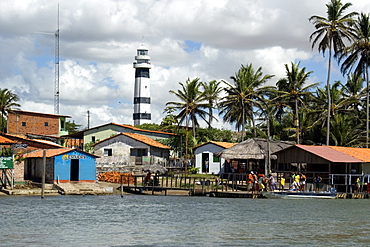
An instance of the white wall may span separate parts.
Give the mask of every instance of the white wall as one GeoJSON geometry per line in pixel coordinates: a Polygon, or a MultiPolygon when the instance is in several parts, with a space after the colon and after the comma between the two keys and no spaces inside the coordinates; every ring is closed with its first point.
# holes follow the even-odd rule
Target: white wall
{"type": "Polygon", "coordinates": [[[214,173],[214,174],[218,174],[224,171],[222,171],[223,165],[225,161],[224,159],[220,159],[220,162],[213,162],[213,153],[218,152],[222,150],[224,150],[224,148],[219,146],[212,143],[208,143],[199,147],[194,150],[195,154],[195,167],[201,168],[200,169],[200,173],[205,173],[205,172],[202,168],[203,161],[202,156],[203,158],[203,154],[208,154],[209,160],[209,174],[214,173]]]}

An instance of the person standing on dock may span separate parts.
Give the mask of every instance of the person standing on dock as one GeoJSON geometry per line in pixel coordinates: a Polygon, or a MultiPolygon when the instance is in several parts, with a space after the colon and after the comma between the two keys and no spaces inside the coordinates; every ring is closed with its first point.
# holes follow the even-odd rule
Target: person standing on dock
{"type": "Polygon", "coordinates": [[[252,191],[254,183],[254,179],[253,175],[254,175],[253,171],[250,171],[250,172],[247,177],[247,189],[248,191],[252,191]]]}
{"type": "Polygon", "coordinates": [[[315,187],[316,191],[320,191],[320,184],[322,180],[322,178],[318,175],[316,175],[314,179],[315,187]]]}
{"type": "Polygon", "coordinates": [[[270,188],[271,191],[275,191],[277,188],[276,189],[276,184],[274,176],[271,174],[267,175],[269,176],[269,180],[270,188]]]}
{"type": "Polygon", "coordinates": [[[281,176],[280,183],[282,192],[283,190],[284,192],[285,183],[285,179],[284,174],[282,178],[281,176]]]}
{"type": "Polygon", "coordinates": [[[303,191],[305,190],[306,181],[306,177],[304,173],[300,173],[300,190],[303,191]]]}
{"type": "Polygon", "coordinates": [[[355,192],[353,193],[360,193],[361,181],[360,177],[358,177],[355,182],[355,192]]]}

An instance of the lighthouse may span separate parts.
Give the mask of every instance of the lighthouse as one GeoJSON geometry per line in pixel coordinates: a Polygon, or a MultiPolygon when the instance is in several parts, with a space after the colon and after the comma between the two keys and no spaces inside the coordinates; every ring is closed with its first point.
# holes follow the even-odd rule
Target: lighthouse
{"type": "Polygon", "coordinates": [[[137,54],[135,57],[135,62],[132,64],[135,69],[135,75],[134,98],[134,111],[133,115],[134,125],[139,125],[147,123],[151,123],[150,92],[150,75],[149,71],[151,67],[150,61],[150,57],[148,54],[148,49],[142,44],[137,50],[137,54]]]}

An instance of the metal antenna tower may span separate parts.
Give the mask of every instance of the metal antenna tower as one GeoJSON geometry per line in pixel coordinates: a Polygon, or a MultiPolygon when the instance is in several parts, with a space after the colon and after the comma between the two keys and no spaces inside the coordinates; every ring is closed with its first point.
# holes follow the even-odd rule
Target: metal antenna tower
{"type": "Polygon", "coordinates": [[[55,37],[55,79],[54,98],[54,114],[59,115],[59,30],[59,3],[58,3],[57,22],[57,29],[54,33],[48,32],[33,32],[36,33],[51,35],[54,35],[55,37]]]}
{"type": "Polygon", "coordinates": [[[59,25],[59,2],[58,4],[57,23],[57,29],[55,33],[55,80],[54,99],[54,114],[60,115],[59,114],[59,30],[60,32],[59,25]]]}

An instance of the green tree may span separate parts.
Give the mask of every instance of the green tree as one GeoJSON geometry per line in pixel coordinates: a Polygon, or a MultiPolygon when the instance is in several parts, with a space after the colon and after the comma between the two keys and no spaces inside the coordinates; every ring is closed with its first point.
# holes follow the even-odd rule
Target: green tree
{"type": "Polygon", "coordinates": [[[18,104],[19,98],[16,94],[11,91],[7,89],[0,89],[0,101],[1,121],[1,126],[0,124],[1,129],[0,129],[2,132],[6,132],[6,123],[5,121],[8,114],[13,112],[13,110],[18,109],[19,106],[20,108],[20,104],[18,104]]]}
{"type": "Polygon", "coordinates": [[[346,47],[345,52],[341,57],[346,59],[342,62],[341,70],[344,74],[345,72],[350,71],[354,68],[354,72],[359,75],[363,75],[365,79],[366,83],[366,140],[366,147],[368,147],[369,139],[369,76],[368,69],[370,65],[370,22],[368,14],[361,13],[356,22],[355,23],[355,35],[354,42],[350,46],[346,47]]]}
{"type": "MultiPolygon", "coordinates": [[[[330,116],[333,117],[338,114],[345,114],[350,115],[353,111],[348,107],[353,101],[348,99],[343,96],[343,92],[344,90],[340,82],[341,81],[335,81],[332,85],[330,90],[332,100],[330,116]]],[[[328,116],[327,109],[328,109],[327,104],[328,103],[327,98],[328,98],[327,93],[328,90],[325,88],[318,88],[315,94],[316,94],[315,101],[312,107],[315,110],[312,110],[312,115],[315,120],[314,125],[320,125],[320,128],[323,129],[326,123],[327,119],[327,114],[328,116]]],[[[332,135],[331,131],[330,133],[331,137],[332,135]]]]}
{"type": "Polygon", "coordinates": [[[244,140],[245,134],[245,125],[248,118],[252,123],[252,127],[254,130],[254,137],[257,133],[255,126],[254,108],[263,109],[264,105],[267,103],[264,97],[269,90],[272,90],[272,87],[263,87],[261,86],[274,76],[272,75],[263,75],[261,66],[255,71],[251,63],[246,66],[242,65],[238,72],[229,78],[233,80],[233,85],[225,81],[223,82],[228,86],[225,90],[227,95],[222,100],[220,103],[220,114],[223,114],[223,121],[231,123],[235,123],[238,130],[242,129],[242,141],[244,140]]]}
{"type": "Polygon", "coordinates": [[[78,130],[81,126],[82,125],[78,125],[73,122],[75,121],[71,122],[67,121],[65,124],[65,128],[67,132],[68,130],[69,135],[70,134],[77,132],[78,132],[78,130]]]}
{"type": "Polygon", "coordinates": [[[300,128],[299,110],[301,107],[305,107],[305,101],[312,99],[312,93],[310,90],[318,84],[316,83],[305,86],[307,82],[308,78],[312,71],[306,72],[306,67],[300,68],[300,63],[295,64],[292,62],[290,67],[285,63],[286,74],[286,78],[280,79],[277,83],[277,88],[280,93],[280,97],[287,105],[291,109],[293,117],[294,124],[296,131],[296,140],[299,145],[300,141],[300,128]]]}
{"type": "Polygon", "coordinates": [[[169,92],[177,97],[181,102],[167,102],[166,105],[168,109],[175,109],[179,112],[176,118],[179,119],[179,125],[185,121],[186,127],[186,136],[185,140],[186,152],[186,157],[188,154],[188,130],[190,121],[191,121],[193,130],[193,136],[197,135],[196,134],[196,129],[199,125],[197,117],[200,117],[207,122],[206,117],[208,114],[204,109],[208,109],[208,104],[205,100],[204,95],[200,90],[201,83],[199,77],[192,80],[188,78],[185,83],[179,82],[182,89],[177,91],[170,90],[169,92]]]}
{"type": "MultiPolygon", "coordinates": [[[[315,15],[310,17],[309,21],[313,23],[316,29],[310,36],[309,38],[312,43],[312,49],[318,44],[318,50],[324,54],[327,50],[329,52],[328,61],[328,68],[326,89],[330,90],[330,80],[331,68],[332,52],[334,52],[334,58],[338,58],[343,53],[345,46],[345,41],[351,41],[355,34],[355,30],[353,29],[354,21],[353,17],[357,15],[356,11],[348,14],[344,12],[353,4],[349,3],[342,4],[341,0],[332,0],[326,5],[327,9],[327,17],[323,17],[315,15]]],[[[330,123],[330,113],[327,116],[327,122],[326,145],[329,145],[330,123]]],[[[331,104],[330,92],[328,91],[327,94],[328,96],[327,113],[331,112],[330,108],[331,104]]]]}
{"type": "Polygon", "coordinates": [[[219,98],[219,96],[223,89],[220,85],[221,82],[217,82],[216,80],[213,80],[207,83],[202,82],[203,91],[205,100],[208,102],[208,112],[209,116],[208,121],[208,128],[211,129],[212,127],[212,121],[214,118],[213,113],[213,109],[217,106],[219,98]]]}

